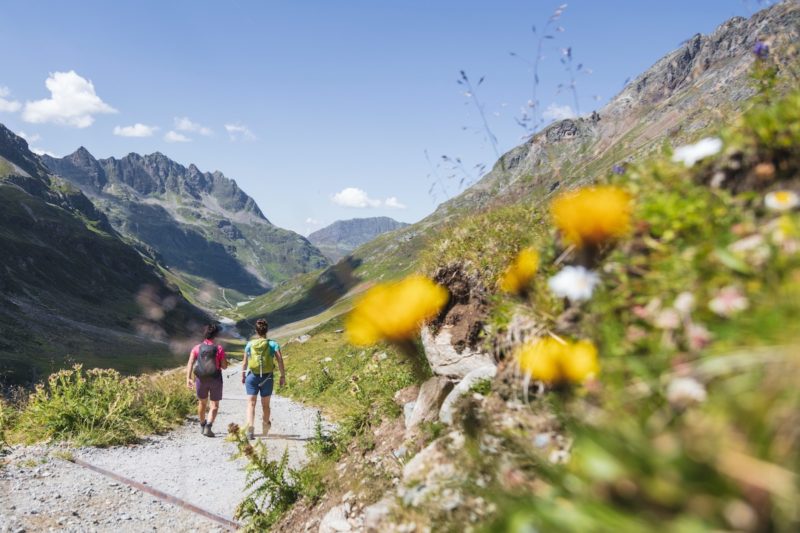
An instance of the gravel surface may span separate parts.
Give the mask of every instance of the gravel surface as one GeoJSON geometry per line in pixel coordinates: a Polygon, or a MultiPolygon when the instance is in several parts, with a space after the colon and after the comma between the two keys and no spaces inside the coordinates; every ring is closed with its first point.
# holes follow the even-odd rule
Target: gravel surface
{"type": "MultiPolygon", "coordinates": [[[[13,447],[0,470],[0,532],[51,531],[223,531],[219,525],[206,518],[168,503],[102,475],[57,458],[51,446],[13,447]]],[[[76,458],[160,490],[220,516],[232,519],[235,508],[243,497],[245,479],[241,461],[231,461],[234,444],[224,441],[229,423],[244,424],[246,399],[238,365],[225,371],[225,386],[219,414],[214,425],[215,438],[204,437],[195,418],[166,435],[151,437],[136,445],[107,448],[83,448],[70,450],[76,458]]],[[[282,397],[272,396],[272,428],[266,443],[272,457],[278,459],[288,448],[291,467],[297,468],[305,461],[305,444],[314,434],[317,411],[282,397]]],[[[256,428],[261,428],[260,404],[257,409],[256,428]]]]}

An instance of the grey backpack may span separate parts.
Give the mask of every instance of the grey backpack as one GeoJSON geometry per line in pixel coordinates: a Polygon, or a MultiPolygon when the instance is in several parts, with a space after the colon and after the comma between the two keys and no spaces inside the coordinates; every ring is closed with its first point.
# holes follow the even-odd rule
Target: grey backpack
{"type": "Polygon", "coordinates": [[[217,346],[203,343],[199,347],[197,358],[194,365],[194,374],[198,377],[211,377],[216,375],[218,369],[216,364],[217,350],[217,346]]]}

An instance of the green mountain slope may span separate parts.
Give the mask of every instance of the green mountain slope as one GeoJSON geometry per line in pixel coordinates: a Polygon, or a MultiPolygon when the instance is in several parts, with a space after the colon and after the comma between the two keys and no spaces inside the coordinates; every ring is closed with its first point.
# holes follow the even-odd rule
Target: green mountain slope
{"type": "Polygon", "coordinates": [[[170,341],[193,335],[204,315],[166,285],[145,257],[123,242],[106,219],[82,193],[66,181],[51,176],[39,158],[28,150],[27,143],[0,124],[0,250],[0,330],[0,358],[3,370],[0,380],[13,383],[27,382],[72,361],[130,371],[176,366],[184,357],[183,352],[176,354],[170,349],[170,341]]]}
{"type": "MultiPolygon", "coordinates": [[[[353,251],[350,257],[352,283],[395,278],[419,268],[425,252],[434,260],[438,252],[427,246],[446,234],[461,238],[461,233],[475,231],[463,222],[472,215],[516,204],[542,203],[561,190],[605,176],[615,166],[639,160],[661,149],[665,143],[682,144],[695,139],[712,126],[724,124],[742,112],[755,88],[749,73],[753,60],[752,47],[759,38],[770,38],[775,48],[786,47],[800,38],[800,5],[796,2],[784,2],[758,13],[749,19],[735,17],[722,24],[711,34],[694,36],[678,49],[668,54],[631,82],[603,108],[588,116],[553,123],[504,155],[482,179],[459,195],[441,204],[435,212],[416,224],[382,235],[353,251]]],[[[311,290],[319,292],[330,283],[330,270],[313,283],[306,277],[280,285],[279,291],[261,296],[239,311],[246,317],[269,310],[278,322],[287,311],[295,318],[300,307],[310,314],[319,312],[321,305],[312,305],[311,290]]],[[[481,234],[469,234],[469,238],[481,239],[481,234]]],[[[493,228],[502,233],[503,227],[493,228]]]]}

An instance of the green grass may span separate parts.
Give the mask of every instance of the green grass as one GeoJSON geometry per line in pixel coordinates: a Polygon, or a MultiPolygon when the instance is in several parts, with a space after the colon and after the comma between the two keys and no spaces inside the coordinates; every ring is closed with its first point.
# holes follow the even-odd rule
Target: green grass
{"type": "Polygon", "coordinates": [[[391,399],[395,391],[415,382],[414,374],[410,363],[389,346],[380,346],[368,349],[355,348],[347,344],[344,333],[338,332],[344,328],[342,317],[337,317],[308,332],[311,339],[304,343],[293,342],[282,346],[288,373],[288,384],[284,392],[287,396],[318,406],[335,420],[364,416],[365,412],[377,416],[397,416],[400,410],[391,399]]]}
{"type": "Polygon", "coordinates": [[[10,428],[1,427],[10,442],[66,441],[76,445],[105,446],[132,443],[142,436],[167,430],[181,423],[187,414],[194,410],[196,400],[186,387],[181,372],[139,377],[124,377],[114,370],[95,369],[85,370],[79,364],[70,369],[60,371],[50,376],[45,384],[38,385],[13,415],[8,417],[10,428]]]}

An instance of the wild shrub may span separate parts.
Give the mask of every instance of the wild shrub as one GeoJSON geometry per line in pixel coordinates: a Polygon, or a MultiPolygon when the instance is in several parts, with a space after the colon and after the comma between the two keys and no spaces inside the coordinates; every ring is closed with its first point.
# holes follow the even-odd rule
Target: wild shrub
{"type": "Polygon", "coordinates": [[[244,531],[254,532],[267,530],[271,526],[299,499],[302,482],[297,472],[288,467],[288,448],[279,461],[268,460],[268,451],[263,441],[259,440],[254,444],[250,443],[244,431],[234,424],[230,424],[228,439],[237,445],[236,458],[246,457],[246,496],[236,509],[235,518],[245,520],[244,531]]]}
{"type": "Polygon", "coordinates": [[[124,377],[117,371],[108,369],[85,369],[79,364],[71,368],[52,374],[45,383],[37,385],[21,409],[14,431],[15,439],[30,443],[45,440],[69,441],[78,445],[106,446],[134,442],[141,435],[165,430],[180,422],[193,408],[194,400],[179,378],[171,375],[124,377]]]}

